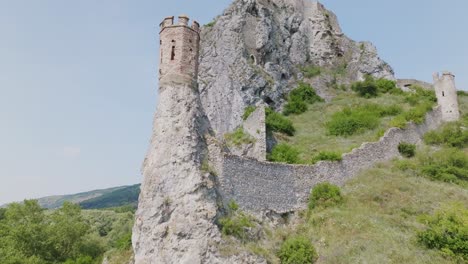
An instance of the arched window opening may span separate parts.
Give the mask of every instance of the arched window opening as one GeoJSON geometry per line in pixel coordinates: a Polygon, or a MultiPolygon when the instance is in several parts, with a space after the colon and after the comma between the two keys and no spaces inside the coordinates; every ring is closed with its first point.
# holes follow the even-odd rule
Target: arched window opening
{"type": "Polygon", "coordinates": [[[442,95],[444,98],[445,94],[444,91],[442,91],[442,95]]]}

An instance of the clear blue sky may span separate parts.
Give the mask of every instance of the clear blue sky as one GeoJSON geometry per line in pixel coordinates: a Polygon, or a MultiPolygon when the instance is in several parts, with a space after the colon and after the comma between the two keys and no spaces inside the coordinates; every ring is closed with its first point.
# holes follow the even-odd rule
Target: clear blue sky
{"type": "MultiPolygon", "coordinates": [[[[55,194],[64,194],[141,182],[140,167],[148,144],[156,101],[157,74],[158,26],[163,17],[185,13],[204,24],[220,13],[232,1],[226,0],[169,1],[91,0],[0,0],[0,179],[0,203],[55,194]]],[[[430,81],[432,71],[448,69],[456,74],[459,88],[468,88],[468,37],[466,33],[468,2],[464,0],[422,1],[324,0],[324,4],[338,15],[345,33],[354,39],[371,41],[377,46],[382,57],[393,66],[399,78],[415,78],[430,81]]]]}

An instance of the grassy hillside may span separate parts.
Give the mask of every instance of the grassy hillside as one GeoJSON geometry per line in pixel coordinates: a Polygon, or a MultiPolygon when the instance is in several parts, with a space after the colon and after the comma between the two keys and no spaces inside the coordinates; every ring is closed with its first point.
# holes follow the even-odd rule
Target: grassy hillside
{"type": "MultiPolygon", "coordinates": [[[[431,92],[419,88],[415,89],[416,93],[403,93],[396,88],[394,83],[389,82],[390,90],[386,92],[379,92],[373,96],[363,96],[356,92],[348,90],[337,91],[337,96],[329,102],[316,102],[307,106],[305,111],[301,111],[297,114],[290,114],[288,117],[295,129],[294,135],[275,133],[280,143],[288,145],[299,153],[298,163],[313,163],[317,161],[317,156],[322,152],[335,153],[339,156],[350,151],[365,142],[377,141],[389,127],[404,125],[408,120],[419,122],[426,112],[434,105],[435,95],[431,92]]],[[[372,80],[377,83],[380,80],[372,80]]]]}
{"type": "Polygon", "coordinates": [[[228,244],[222,249],[226,255],[235,254],[244,250],[261,255],[268,259],[269,263],[281,263],[277,255],[278,250],[286,239],[297,236],[306,237],[315,246],[319,257],[316,263],[458,263],[452,258],[445,256],[439,251],[426,248],[418,242],[417,234],[426,227],[421,220],[425,214],[433,214],[437,209],[455,202],[461,202],[468,210],[468,190],[464,187],[449,183],[435,181],[400,170],[393,162],[389,162],[364,172],[358,177],[347,183],[342,189],[344,202],[338,206],[314,209],[309,212],[305,211],[297,218],[289,219],[288,225],[278,228],[262,227],[261,239],[248,239],[243,242],[230,236],[224,237],[228,244]]]}
{"type": "MultiPolygon", "coordinates": [[[[438,130],[426,139],[427,144],[421,144],[417,148],[415,157],[383,163],[370,170],[363,171],[359,176],[348,182],[341,189],[342,201],[330,206],[319,206],[302,211],[297,215],[284,217],[285,224],[278,227],[264,226],[261,222],[245,213],[237,211],[235,204],[230,206],[229,214],[219,222],[226,243],[222,248],[223,255],[231,255],[246,251],[265,257],[269,263],[468,263],[468,96],[460,93],[459,100],[462,119],[459,123],[450,124],[438,130]],[[297,261],[286,262],[288,257],[297,261]]],[[[383,118],[378,128],[348,137],[337,137],[328,135],[325,131],[325,124],[334,113],[346,106],[371,101],[380,105],[406,103],[393,95],[385,95],[370,99],[360,98],[348,93],[337,98],[330,103],[318,103],[311,105],[305,113],[290,117],[297,131],[294,136],[285,137],[281,140],[301,150],[302,159],[308,159],[320,150],[347,151],[365,141],[376,140],[377,131],[382,128],[387,128],[390,120],[383,118]]],[[[331,198],[323,196],[324,202],[331,198]]]]}

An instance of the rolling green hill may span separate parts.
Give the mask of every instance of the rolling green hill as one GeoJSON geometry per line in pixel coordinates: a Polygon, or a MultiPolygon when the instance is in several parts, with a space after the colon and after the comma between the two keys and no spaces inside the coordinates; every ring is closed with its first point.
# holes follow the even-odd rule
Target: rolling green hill
{"type": "MultiPolygon", "coordinates": [[[[129,186],[122,186],[105,189],[102,189],[85,192],[74,194],[50,196],[37,199],[40,206],[47,209],[57,209],[61,207],[65,201],[71,202],[79,205],[85,209],[98,209],[131,205],[132,207],[136,207],[137,205],[140,184],[129,186]]],[[[1,206],[5,207],[6,205],[1,206]]]]}

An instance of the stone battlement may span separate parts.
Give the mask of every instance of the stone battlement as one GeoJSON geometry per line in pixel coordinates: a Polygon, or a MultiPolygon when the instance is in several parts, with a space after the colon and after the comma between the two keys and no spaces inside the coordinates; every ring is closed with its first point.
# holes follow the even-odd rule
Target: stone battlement
{"type": "Polygon", "coordinates": [[[183,26],[191,29],[198,33],[200,33],[200,25],[197,21],[193,21],[191,26],[189,26],[189,23],[190,19],[188,16],[184,15],[180,15],[178,18],[178,23],[174,25],[174,16],[168,17],[167,17],[160,23],[160,27],[161,33],[165,28],[172,27],[183,26]]]}

